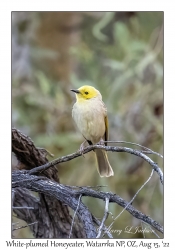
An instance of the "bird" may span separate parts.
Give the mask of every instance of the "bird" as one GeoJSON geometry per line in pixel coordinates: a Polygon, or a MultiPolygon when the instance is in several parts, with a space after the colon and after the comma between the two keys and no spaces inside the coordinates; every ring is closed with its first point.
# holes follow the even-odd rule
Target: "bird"
{"type": "MultiPolygon", "coordinates": [[[[107,109],[102,99],[102,95],[97,89],[92,86],[85,85],[77,89],[71,89],[71,91],[75,93],[76,97],[76,101],[72,109],[72,117],[81,133],[85,139],[85,143],[87,141],[89,145],[93,145],[98,143],[102,144],[101,143],[108,140],[108,124],[107,109]]],[[[101,149],[93,149],[96,155],[97,163],[97,169],[100,177],[109,177],[114,175],[113,170],[109,162],[106,151],[101,149]]],[[[81,152],[83,142],[80,149],[81,152]]],[[[105,142],[106,147],[108,142],[105,142]]]]}

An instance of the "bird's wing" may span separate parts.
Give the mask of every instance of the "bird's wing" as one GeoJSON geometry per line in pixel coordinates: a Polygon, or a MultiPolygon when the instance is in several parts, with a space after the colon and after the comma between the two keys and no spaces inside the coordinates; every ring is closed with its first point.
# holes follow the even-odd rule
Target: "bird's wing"
{"type": "MultiPolygon", "coordinates": [[[[104,140],[107,141],[108,139],[108,126],[109,128],[108,123],[108,117],[106,116],[104,117],[105,121],[105,129],[104,140]]],[[[105,146],[107,146],[107,143],[105,143],[105,146]]]]}

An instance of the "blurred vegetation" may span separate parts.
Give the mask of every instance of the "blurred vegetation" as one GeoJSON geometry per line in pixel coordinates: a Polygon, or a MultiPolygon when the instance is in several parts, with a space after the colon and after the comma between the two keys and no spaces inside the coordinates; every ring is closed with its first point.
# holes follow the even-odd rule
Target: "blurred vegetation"
{"type": "MultiPolygon", "coordinates": [[[[110,131],[110,140],[119,140],[139,143],[163,155],[163,12],[12,12],[12,125],[31,137],[36,146],[45,148],[54,154],[54,159],[78,150],[83,138],[73,122],[71,115],[72,106],[75,101],[75,95],[69,90],[84,85],[92,85],[102,93],[103,99],[108,109],[110,131]]],[[[94,153],[91,153],[60,165],[59,166],[59,177],[61,183],[69,185],[85,186],[108,185],[102,190],[114,192],[129,201],[149,176],[151,172],[150,166],[134,156],[124,153],[109,153],[109,159],[115,174],[112,178],[100,178],[95,166],[94,153]]],[[[133,204],[139,210],[149,215],[163,225],[163,189],[155,172],[153,177],[136,198],[133,204]]],[[[133,218],[126,210],[117,220],[113,226],[114,230],[123,230],[122,235],[113,234],[114,238],[144,237],[142,233],[131,235],[124,233],[125,226],[140,226],[141,222],[133,218]]],[[[88,197],[82,199],[96,217],[102,217],[104,210],[104,202],[88,197]]],[[[15,236],[24,238],[31,237],[29,230],[24,229],[13,232],[15,236]]],[[[122,209],[115,204],[110,204],[109,208],[115,218],[122,209]]],[[[151,155],[149,156],[163,168],[163,160],[157,156],[151,155]]],[[[156,238],[153,233],[146,233],[145,238],[156,238]]],[[[108,226],[112,220],[111,214],[107,221],[108,226]]],[[[127,147],[135,146],[126,144],[127,147]]]]}

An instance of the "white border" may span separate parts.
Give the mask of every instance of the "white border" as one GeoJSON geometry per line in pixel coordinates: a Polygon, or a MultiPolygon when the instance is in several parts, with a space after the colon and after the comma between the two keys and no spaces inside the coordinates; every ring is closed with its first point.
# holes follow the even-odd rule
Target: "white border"
{"type": "MultiPolygon", "coordinates": [[[[164,118],[165,124],[164,139],[165,137],[165,222],[165,235],[164,242],[170,242],[170,250],[175,246],[174,235],[174,224],[175,220],[174,203],[174,188],[175,166],[173,157],[175,148],[174,143],[175,115],[175,60],[175,5],[172,1],[117,1],[92,1],[91,0],[85,1],[38,1],[6,1],[1,2],[0,29],[0,57],[1,61],[0,72],[0,112],[1,116],[0,123],[0,143],[1,161],[0,189],[1,193],[0,198],[1,202],[0,209],[0,246],[6,249],[5,240],[11,240],[11,230],[10,226],[11,220],[10,216],[11,212],[10,206],[11,188],[11,171],[10,167],[11,163],[11,158],[10,154],[11,150],[11,81],[11,11],[51,11],[56,10],[61,11],[65,10],[70,11],[94,11],[92,10],[101,11],[164,11],[164,17],[165,29],[164,34],[165,50],[164,48],[165,64],[164,71],[165,76],[164,80],[165,114],[164,118]]],[[[159,240],[153,240],[154,242],[158,242],[159,240]]]]}

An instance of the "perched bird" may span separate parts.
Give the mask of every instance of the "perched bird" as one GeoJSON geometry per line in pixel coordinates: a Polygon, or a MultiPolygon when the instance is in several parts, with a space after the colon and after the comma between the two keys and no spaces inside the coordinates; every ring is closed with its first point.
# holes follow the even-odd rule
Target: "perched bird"
{"type": "MultiPolygon", "coordinates": [[[[75,122],[78,128],[86,140],[90,145],[99,143],[101,141],[108,141],[108,125],[107,110],[102,100],[102,96],[98,90],[91,86],[83,86],[78,89],[71,89],[71,91],[75,92],[76,96],[76,102],[73,107],[72,111],[72,115],[75,122]]],[[[101,149],[94,149],[97,159],[98,167],[98,171],[101,177],[106,177],[113,176],[114,174],[109,162],[106,151],[101,149]]],[[[107,145],[107,143],[104,144],[107,145]]]]}

